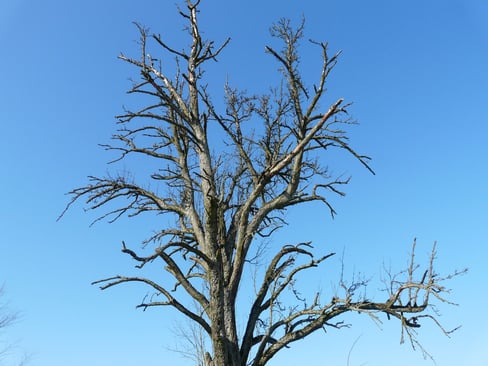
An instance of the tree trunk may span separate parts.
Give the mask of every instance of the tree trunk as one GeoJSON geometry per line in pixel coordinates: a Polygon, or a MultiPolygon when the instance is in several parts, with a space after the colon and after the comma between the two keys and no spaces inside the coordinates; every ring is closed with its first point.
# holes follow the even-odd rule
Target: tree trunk
{"type": "MultiPolygon", "coordinates": [[[[221,366],[232,365],[229,361],[229,356],[227,350],[227,340],[225,323],[224,298],[224,291],[223,280],[221,272],[221,267],[217,264],[218,268],[214,269],[209,273],[210,297],[210,313],[209,317],[211,322],[211,338],[213,350],[213,355],[212,366],[221,366]]],[[[215,262],[219,263],[218,257],[215,262]]]]}

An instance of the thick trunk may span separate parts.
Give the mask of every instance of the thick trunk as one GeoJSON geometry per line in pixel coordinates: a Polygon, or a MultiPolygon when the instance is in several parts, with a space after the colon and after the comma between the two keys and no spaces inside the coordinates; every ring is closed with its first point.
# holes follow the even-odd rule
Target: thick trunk
{"type": "Polygon", "coordinates": [[[213,355],[212,366],[225,366],[230,365],[228,356],[227,347],[225,320],[223,289],[222,277],[217,270],[210,274],[210,313],[211,329],[212,327],[211,336],[213,355]]]}
{"type": "Polygon", "coordinates": [[[235,300],[230,291],[225,288],[225,284],[222,280],[224,276],[218,274],[217,270],[211,277],[210,287],[211,307],[211,322],[212,332],[211,336],[213,355],[211,366],[242,366],[242,361],[240,356],[235,315],[235,300]]]}
{"type": "Polygon", "coordinates": [[[227,339],[227,350],[229,357],[230,365],[236,366],[240,366],[241,364],[239,348],[236,325],[235,312],[235,302],[229,290],[225,290],[224,295],[224,317],[227,339]]]}

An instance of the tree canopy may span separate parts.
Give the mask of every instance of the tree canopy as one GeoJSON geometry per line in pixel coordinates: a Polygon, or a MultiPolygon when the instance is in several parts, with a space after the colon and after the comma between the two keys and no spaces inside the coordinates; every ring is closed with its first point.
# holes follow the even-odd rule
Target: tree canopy
{"type": "Polygon", "coordinates": [[[207,63],[215,62],[230,40],[219,45],[203,38],[198,21],[200,2],[187,0],[185,9],[178,10],[187,23],[188,45],[184,48],[169,45],[164,38],[136,23],[140,36],[140,54],[135,56],[119,55],[121,60],[134,66],[140,75],[128,92],[139,96],[144,103],[117,116],[119,129],[113,136],[114,142],[103,147],[121,153],[114,163],[134,154],[143,156],[154,170],[145,181],[138,181],[128,174],[90,176],[88,184],[72,191],[72,203],[83,198],[90,209],[107,209],[99,218],[112,222],[123,216],[133,217],[145,214],[165,215],[171,224],[160,228],[142,243],[146,251],[129,248],[123,241],[121,250],[135,261],[138,268],[162,265],[174,281],[161,283],[153,277],[117,275],[94,282],[103,289],[129,282],[142,283],[153,290],[154,296],[145,297],[137,307],[170,307],[195,323],[210,341],[211,349],[202,351],[201,362],[208,366],[243,365],[264,366],[278,352],[319,329],[345,326],[342,315],[353,311],[364,313],[379,322],[381,313],[399,321],[402,331],[414,346],[418,344],[416,333],[422,322],[431,319],[447,335],[450,331],[443,328],[432,308],[434,301],[449,302],[444,296],[449,290],[442,283],[464,271],[442,276],[435,272],[435,245],[427,269],[416,265],[414,241],[409,267],[397,274],[389,274],[386,298],[378,301],[368,299],[357,289],[367,285],[367,281],[339,282],[337,294],[318,294],[310,299],[302,298],[295,286],[296,279],[302,272],[322,264],[336,253],[318,255],[311,242],[289,243],[272,243],[273,235],[286,224],[284,215],[290,207],[319,201],[332,216],[337,212],[329,200],[332,195],[341,195],[350,178],[331,174],[327,157],[333,149],[350,156],[371,172],[369,157],[357,151],[350,143],[347,128],[356,122],[348,116],[349,104],[339,97],[324,109],[328,77],[338,61],[339,53],[330,54],[327,43],[311,41],[322,61],[317,80],[311,84],[302,77],[299,46],[304,36],[304,21],[295,27],[285,18],[271,26],[271,35],[282,43],[281,49],[266,46],[265,50],[279,66],[281,82],[264,94],[250,94],[227,84],[223,85],[225,98],[222,103],[213,101],[204,73],[207,63]],[[256,265],[256,256],[265,263],[255,278],[255,292],[244,322],[237,319],[238,295],[243,286],[245,269],[256,265]],[[259,238],[271,240],[272,255],[268,258],[260,257],[259,238]],[[176,60],[174,72],[167,69],[163,60],[169,57],[176,60]],[[212,134],[223,136],[220,142],[212,134]]]}

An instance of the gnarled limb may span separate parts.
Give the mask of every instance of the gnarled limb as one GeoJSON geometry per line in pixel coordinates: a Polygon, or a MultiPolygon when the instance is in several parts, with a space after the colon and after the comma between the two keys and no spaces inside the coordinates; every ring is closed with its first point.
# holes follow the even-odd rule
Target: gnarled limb
{"type": "Polygon", "coordinates": [[[223,104],[215,103],[210,96],[204,72],[204,65],[215,60],[230,41],[225,39],[218,48],[213,41],[203,40],[198,23],[199,1],[186,0],[186,9],[178,11],[186,22],[189,39],[187,48],[180,49],[168,44],[162,35],[151,35],[147,29],[136,23],[140,36],[140,54],[134,58],[121,54],[119,58],[138,69],[139,79],[128,92],[144,98],[143,104],[118,116],[118,131],[112,136],[114,143],[101,146],[121,154],[111,162],[116,164],[134,154],[147,159],[147,181],[143,186],[128,174],[120,176],[90,177],[86,186],[72,190],[68,208],[76,201],[84,199],[89,209],[108,208],[96,221],[103,219],[113,222],[123,216],[164,215],[164,224],[140,244],[151,254],[123,245],[122,251],[135,260],[137,269],[145,269],[153,263],[162,264],[171,277],[171,283],[159,283],[142,276],[117,276],[95,281],[103,289],[129,282],[143,283],[154,291],[154,295],[146,297],[138,307],[170,306],[183,314],[204,330],[212,344],[211,352],[200,352],[207,365],[220,366],[264,365],[281,349],[321,328],[347,326],[341,316],[351,311],[362,312],[378,322],[380,313],[399,320],[403,331],[416,346],[415,331],[425,319],[431,319],[443,329],[435,314],[429,312],[434,301],[446,301],[442,282],[465,272],[461,271],[442,278],[434,272],[435,247],[428,268],[419,275],[413,253],[410,268],[390,278],[387,298],[382,301],[372,301],[357,295],[358,288],[367,285],[367,281],[341,282],[342,294],[324,303],[322,293],[307,301],[295,286],[300,274],[321,264],[334,253],[318,256],[309,242],[292,245],[273,245],[269,262],[264,264],[264,272],[243,329],[239,329],[236,314],[239,305],[237,299],[245,269],[256,264],[255,258],[250,258],[261,238],[269,238],[286,223],[284,215],[290,207],[316,201],[324,203],[331,215],[335,214],[329,195],[344,195],[343,186],[349,183],[349,177],[335,176],[319,160],[334,147],[352,157],[374,174],[368,157],[356,151],[349,141],[346,129],[353,124],[347,113],[349,105],[340,97],[327,107],[322,106],[328,76],[336,64],[340,52],[329,56],[327,43],[310,42],[318,47],[322,59],[317,82],[310,88],[302,77],[298,45],[304,31],[303,21],[295,30],[285,19],[272,26],[271,32],[284,46],[280,49],[266,47],[267,53],[278,63],[282,77],[281,83],[266,94],[248,94],[225,83],[223,104]],[[168,56],[176,59],[174,74],[170,74],[161,61],[168,56]],[[290,291],[296,302],[286,305],[284,297],[290,291]],[[213,133],[224,139],[215,144],[213,133]]]}

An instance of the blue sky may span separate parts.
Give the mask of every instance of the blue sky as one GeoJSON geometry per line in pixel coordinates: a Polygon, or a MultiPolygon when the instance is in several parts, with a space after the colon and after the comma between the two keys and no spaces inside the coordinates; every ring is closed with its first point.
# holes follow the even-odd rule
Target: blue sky
{"type": "MultiPolygon", "coordinates": [[[[270,24],[284,16],[298,22],[303,14],[306,19],[306,38],[329,42],[331,50],[344,50],[329,84],[330,100],[341,97],[354,103],[350,111],[361,124],[350,132],[355,148],[373,157],[374,177],[353,160],[339,158],[329,163],[334,172],[353,175],[345,198],[334,200],[339,215],[333,220],[319,206],[288,214],[291,225],[278,239],[311,240],[322,250],[344,252],[347,273],[363,272],[372,278],[371,292],[376,291],[383,262],[399,270],[405,266],[412,239],[417,236],[420,255],[426,255],[436,239],[440,273],[469,266],[469,274],[452,281],[452,300],[461,304],[457,307],[440,306],[445,327],[464,326],[449,339],[432,326],[423,328],[420,338],[440,365],[461,364],[480,366],[488,364],[488,322],[484,314],[488,229],[487,219],[488,155],[488,6],[485,0],[340,1],[304,2],[284,0],[234,2],[202,0],[201,26],[207,37],[222,41],[229,35],[233,40],[211,71],[213,87],[218,90],[227,77],[238,87],[257,92],[276,80],[274,63],[264,52],[270,24]]],[[[54,1],[3,0],[0,4],[0,40],[3,52],[0,58],[0,123],[4,141],[0,146],[2,173],[0,236],[0,282],[4,282],[11,307],[22,312],[22,320],[2,335],[32,355],[30,364],[42,366],[160,365],[165,364],[192,365],[172,350],[178,342],[174,332],[183,322],[170,310],[140,312],[134,308],[146,290],[132,285],[102,292],[89,283],[102,277],[130,272],[133,264],[119,252],[121,239],[134,244],[147,234],[154,222],[143,222],[89,225],[94,216],[76,205],[59,223],[55,220],[69,199],[64,193],[85,183],[87,174],[105,174],[110,156],[96,145],[107,142],[115,128],[113,116],[131,101],[125,93],[136,71],[116,59],[118,53],[135,54],[137,34],[132,21],[143,23],[177,46],[183,44],[182,22],[176,14],[175,1],[54,1]]],[[[349,319],[353,328],[316,335],[295,345],[270,365],[346,365],[348,353],[355,340],[360,337],[351,354],[350,365],[390,365],[393,358],[397,366],[433,364],[405,344],[399,345],[399,325],[387,321],[381,330],[368,320],[354,315],[349,319]]],[[[323,274],[307,278],[305,283],[326,288],[337,278],[338,258],[325,264],[323,274]]],[[[320,56],[304,43],[302,58],[307,81],[312,82],[320,56]]]]}

